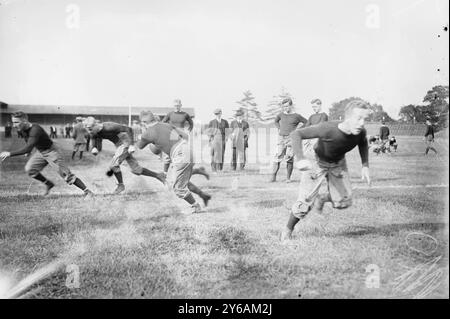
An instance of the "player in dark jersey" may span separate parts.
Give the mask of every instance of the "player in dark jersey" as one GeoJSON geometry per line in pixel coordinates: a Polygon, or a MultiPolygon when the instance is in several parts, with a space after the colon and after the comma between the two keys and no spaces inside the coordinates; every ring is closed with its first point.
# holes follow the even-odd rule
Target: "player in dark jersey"
{"type": "Polygon", "coordinates": [[[287,227],[282,233],[281,237],[282,241],[290,239],[295,225],[313,209],[321,214],[325,202],[332,202],[334,208],[342,209],[349,207],[352,203],[352,194],[345,156],[347,152],[358,146],[362,162],[362,177],[370,184],[368,153],[368,143],[364,126],[365,121],[369,114],[369,107],[364,101],[354,100],[347,105],[345,111],[345,119],[342,123],[332,122],[327,122],[317,125],[297,130],[291,133],[293,147],[297,163],[297,167],[302,173],[297,202],[292,207],[287,227]],[[318,142],[315,147],[316,161],[305,160],[302,144],[302,139],[318,138],[318,142]],[[324,193],[320,192],[322,186],[326,186],[324,193]]]}
{"type": "Polygon", "coordinates": [[[165,174],[152,171],[139,165],[138,161],[134,158],[132,154],[135,150],[134,145],[134,141],[132,129],[127,126],[112,122],[107,122],[99,123],[92,117],[88,117],[85,122],[88,131],[93,138],[100,138],[110,140],[116,147],[116,151],[110,164],[109,169],[105,174],[109,177],[113,175],[116,177],[118,184],[113,194],[119,194],[125,190],[122,174],[120,166],[124,160],[126,160],[131,169],[132,173],[136,175],[142,175],[155,178],[165,184],[165,174]]]}
{"type": "MultiPolygon", "coordinates": [[[[175,111],[169,112],[162,120],[162,122],[171,124],[176,127],[184,130],[187,123],[188,127],[187,128],[188,132],[191,132],[193,128],[193,122],[189,114],[181,110],[182,104],[180,99],[174,99],[174,105],[175,111]]],[[[169,155],[164,153],[163,155],[164,169],[164,173],[168,171],[170,164],[170,159],[169,155]]]]}
{"type": "Polygon", "coordinates": [[[314,112],[309,118],[304,127],[308,127],[310,126],[319,124],[328,121],[328,116],[325,112],[321,112],[322,108],[322,101],[319,99],[315,99],[311,101],[312,108],[314,112]]]}
{"type": "Polygon", "coordinates": [[[433,145],[435,136],[434,137],[435,130],[433,125],[430,120],[426,120],[426,127],[425,138],[426,146],[425,155],[428,155],[428,152],[431,150],[435,153],[437,154],[437,150],[431,145],[433,145]]]}
{"type": "Polygon", "coordinates": [[[171,162],[171,172],[173,173],[172,182],[172,187],[177,197],[183,199],[191,205],[191,213],[197,213],[202,211],[200,205],[191,194],[194,193],[200,196],[206,207],[212,196],[202,191],[189,180],[194,172],[193,154],[188,141],[188,134],[173,126],[167,123],[163,123],[157,122],[153,113],[145,111],[141,113],[141,122],[146,128],[142,135],[141,140],[137,141],[137,146],[140,150],[149,145],[152,150],[156,154],[161,151],[170,156],[171,162]]]}
{"type": "Polygon", "coordinates": [[[277,147],[277,152],[274,159],[272,174],[270,182],[275,182],[278,170],[283,159],[286,160],[287,176],[286,182],[290,183],[293,170],[293,152],[292,150],[290,133],[298,127],[307,123],[307,120],[301,115],[292,112],[293,103],[291,98],[287,98],[282,101],[283,112],[277,115],[275,119],[275,126],[278,128],[279,132],[277,147]]]}
{"type": "Polygon", "coordinates": [[[0,161],[6,160],[6,158],[30,153],[34,148],[37,150],[29,159],[25,166],[25,170],[29,176],[45,184],[46,188],[44,195],[48,195],[51,189],[56,185],[45,177],[40,172],[48,165],[57,170],[60,176],[70,185],[74,185],[83,191],[85,195],[91,195],[93,194],[80,179],[75,176],[65,164],[62,157],[59,149],[53,142],[45,131],[40,125],[28,122],[28,116],[24,113],[19,111],[12,115],[12,119],[13,127],[18,130],[26,140],[26,145],[20,149],[13,151],[0,153],[0,161]]]}

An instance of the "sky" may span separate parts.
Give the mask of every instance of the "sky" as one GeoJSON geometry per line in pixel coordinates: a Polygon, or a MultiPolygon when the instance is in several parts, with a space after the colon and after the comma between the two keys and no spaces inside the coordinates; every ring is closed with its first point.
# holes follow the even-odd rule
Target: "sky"
{"type": "Polygon", "coordinates": [[[420,104],[427,91],[436,85],[448,85],[449,54],[448,49],[448,1],[444,0],[318,0],[314,1],[264,0],[202,0],[198,1],[170,0],[163,1],[73,0],[0,0],[0,101],[12,104],[31,104],[113,106],[172,106],[173,100],[179,97],[185,107],[194,107],[199,120],[212,119],[214,108],[222,108],[225,116],[231,115],[244,91],[251,89],[261,112],[265,110],[270,100],[284,88],[293,95],[297,112],[303,115],[311,114],[310,100],[321,97],[325,112],[331,104],[351,96],[357,96],[382,105],[392,117],[397,118],[400,107],[409,104],[420,104]]]}

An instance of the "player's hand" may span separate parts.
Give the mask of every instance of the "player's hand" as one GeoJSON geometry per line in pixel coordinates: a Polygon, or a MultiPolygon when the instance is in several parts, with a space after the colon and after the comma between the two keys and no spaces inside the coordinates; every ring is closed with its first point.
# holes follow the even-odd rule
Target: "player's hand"
{"type": "Polygon", "coordinates": [[[128,149],[128,153],[131,154],[135,152],[136,151],[136,147],[134,145],[130,145],[128,149]]]}
{"type": "Polygon", "coordinates": [[[368,185],[371,186],[371,181],[369,169],[368,167],[363,167],[361,173],[362,178],[360,179],[365,180],[366,180],[368,185]]]}
{"type": "Polygon", "coordinates": [[[1,152],[0,155],[0,161],[4,161],[6,158],[10,157],[10,152],[1,152]]]}
{"type": "Polygon", "coordinates": [[[297,161],[295,164],[296,168],[301,171],[304,171],[312,169],[312,165],[311,161],[306,159],[304,159],[297,161]]]}

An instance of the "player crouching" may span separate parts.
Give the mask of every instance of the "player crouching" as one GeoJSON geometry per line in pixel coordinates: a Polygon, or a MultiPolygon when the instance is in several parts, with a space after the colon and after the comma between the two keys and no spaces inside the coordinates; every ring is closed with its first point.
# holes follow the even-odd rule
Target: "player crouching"
{"type": "Polygon", "coordinates": [[[29,176],[45,184],[46,188],[44,195],[48,195],[51,189],[55,186],[53,182],[49,180],[40,173],[48,165],[53,168],[58,170],[59,175],[70,185],[74,185],[83,191],[85,195],[91,195],[93,194],[80,179],[75,176],[65,164],[62,158],[59,148],[53,142],[45,131],[40,125],[28,122],[28,115],[20,111],[12,114],[12,121],[13,125],[26,140],[27,144],[22,148],[18,150],[9,152],[0,152],[0,161],[6,160],[6,158],[30,153],[35,147],[37,151],[29,159],[25,166],[25,170],[29,176]]]}
{"type": "Polygon", "coordinates": [[[280,237],[282,241],[291,239],[295,225],[313,209],[320,213],[323,209],[325,202],[332,202],[334,208],[343,209],[352,205],[351,187],[346,163],[345,154],[358,146],[362,162],[362,178],[367,180],[370,186],[370,178],[368,164],[368,143],[364,126],[366,119],[370,112],[367,104],[360,100],[354,100],[347,105],[345,111],[345,120],[341,123],[332,122],[324,123],[314,126],[297,130],[291,133],[292,142],[294,153],[297,159],[297,167],[301,172],[301,181],[299,187],[298,199],[292,207],[287,226],[280,237]],[[312,161],[305,159],[301,140],[318,138],[315,150],[316,160],[312,161]],[[319,193],[322,185],[327,187],[325,193],[319,193]]]}
{"type": "MultiPolygon", "coordinates": [[[[88,117],[85,122],[86,128],[93,138],[109,139],[116,147],[116,151],[111,162],[109,169],[106,173],[107,177],[115,176],[117,180],[118,184],[113,194],[119,194],[125,190],[122,174],[120,166],[126,160],[133,174],[147,176],[155,178],[165,184],[165,173],[157,173],[146,168],[141,167],[132,154],[134,151],[134,139],[132,130],[127,126],[112,122],[105,122],[101,123],[96,121],[94,117],[88,117]]],[[[94,153],[94,155],[99,152],[96,148],[94,153]]]]}
{"type": "MultiPolygon", "coordinates": [[[[201,197],[206,207],[212,196],[202,191],[189,180],[194,173],[193,154],[188,142],[188,135],[172,125],[165,123],[157,122],[155,117],[152,112],[143,111],[140,116],[141,122],[146,129],[137,144],[138,149],[142,149],[149,144],[152,152],[157,153],[162,151],[170,157],[171,162],[169,170],[173,173],[173,182],[172,187],[176,196],[183,199],[191,205],[191,209],[190,213],[197,213],[201,212],[200,204],[196,202],[192,194],[194,193],[201,197]]],[[[202,174],[208,178],[207,174],[205,175],[204,168],[199,168],[196,173],[202,174]]]]}

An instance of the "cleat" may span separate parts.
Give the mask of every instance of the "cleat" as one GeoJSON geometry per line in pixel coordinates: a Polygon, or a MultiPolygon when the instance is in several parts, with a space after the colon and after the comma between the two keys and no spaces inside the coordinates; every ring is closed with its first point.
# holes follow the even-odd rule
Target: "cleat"
{"type": "Polygon", "coordinates": [[[109,170],[106,172],[106,176],[110,177],[114,174],[113,170],[109,170]]]}
{"type": "Polygon", "coordinates": [[[191,214],[201,213],[202,211],[200,204],[196,203],[192,205],[190,211],[191,214]]]}
{"type": "Polygon", "coordinates": [[[208,205],[208,202],[211,200],[212,196],[208,194],[204,194],[206,195],[202,196],[202,199],[204,203],[205,207],[209,206],[208,205]]]}
{"type": "Polygon", "coordinates": [[[125,189],[124,184],[118,184],[116,188],[113,193],[115,195],[122,193],[125,189]]]}
{"type": "Polygon", "coordinates": [[[51,189],[55,186],[53,182],[49,181],[48,181],[44,184],[46,185],[46,189],[44,193],[44,197],[45,196],[49,195],[51,189]]]}
{"type": "Polygon", "coordinates": [[[84,195],[82,195],[86,198],[90,198],[94,196],[94,194],[91,190],[87,189],[84,190],[84,195]]]}
{"type": "Polygon", "coordinates": [[[269,183],[273,183],[276,182],[276,175],[274,174],[272,174],[271,179],[270,178],[269,183]]]}
{"type": "Polygon", "coordinates": [[[293,183],[293,180],[289,179],[287,179],[286,182],[288,184],[293,183]]]}
{"type": "Polygon", "coordinates": [[[289,242],[292,238],[292,231],[286,228],[286,229],[282,231],[280,238],[280,241],[283,243],[289,242]]]}

